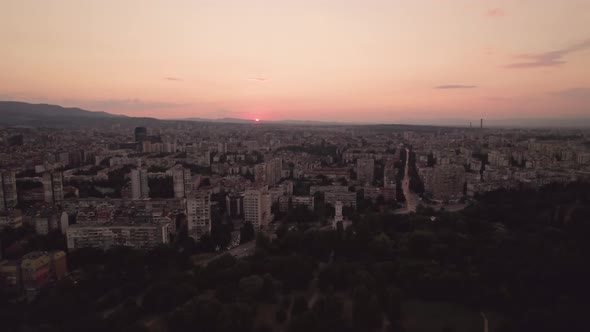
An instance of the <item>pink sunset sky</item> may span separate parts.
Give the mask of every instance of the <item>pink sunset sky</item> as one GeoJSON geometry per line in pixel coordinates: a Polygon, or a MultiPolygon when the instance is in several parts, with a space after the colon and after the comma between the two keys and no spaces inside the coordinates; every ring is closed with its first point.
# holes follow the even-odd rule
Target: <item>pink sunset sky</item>
{"type": "Polygon", "coordinates": [[[167,118],[203,117],[214,118],[232,117],[267,120],[292,119],[377,122],[403,122],[409,119],[478,119],[590,117],[590,1],[586,0],[293,0],[208,0],[178,1],[2,0],[0,6],[0,99],[53,104],[128,115],[167,118]]]}

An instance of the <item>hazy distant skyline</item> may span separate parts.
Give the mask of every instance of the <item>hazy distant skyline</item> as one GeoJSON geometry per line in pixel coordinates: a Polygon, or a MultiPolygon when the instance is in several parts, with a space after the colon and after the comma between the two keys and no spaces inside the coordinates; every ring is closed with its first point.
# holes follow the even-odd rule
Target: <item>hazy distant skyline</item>
{"type": "Polygon", "coordinates": [[[590,0],[455,1],[449,0],[324,0],[94,1],[57,1],[4,0],[0,4],[0,100],[50,103],[126,115],[165,118],[237,118],[271,120],[283,119],[362,122],[399,122],[404,119],[480,119],[590,117],[590,0]]]}

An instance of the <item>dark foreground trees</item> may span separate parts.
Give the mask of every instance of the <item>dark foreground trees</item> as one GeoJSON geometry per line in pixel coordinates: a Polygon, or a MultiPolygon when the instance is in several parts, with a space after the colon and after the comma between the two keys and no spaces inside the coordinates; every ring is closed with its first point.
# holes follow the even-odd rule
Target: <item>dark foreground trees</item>
{"type": "MultiPolygon", "coordinates": [[[[46,291],[33,303],[9,303],[0,296],[0,318],[10,330],[74,331],[80,329],[119,331],[140,330],[148,323],[165,325],[170,331],[246,331],[269,330],[302,331],[379,331],[386,323],[390,330],[397,331],[414,318],[403,307],[411,299],[461,304],[477,314],[481,311],[495,311],[503,318],[502,331],[584,331],[590,276],[587,260],[590,249],[590,184],[572,184],[567,186],[551,185],[539,191],[507,191],[490,193],[479,198],[479,202],[458,213],[425,209],[407,216],[367,214],[356,215],[352,228],[336,230],[281,230],[281,236],[271,241],[269,237],[260,237],[255,255],[243,259],[225,255],[204,266],[192,264],[187,246],[163,247],[146,254],[122,248],[103,253],[98,251],[79,251],[68,256],[70,268],[82,271],[76,282],[67,279],[46,291]]],[[[245,226],[242,237],[254,240],[252,230],[245,226]]]]}

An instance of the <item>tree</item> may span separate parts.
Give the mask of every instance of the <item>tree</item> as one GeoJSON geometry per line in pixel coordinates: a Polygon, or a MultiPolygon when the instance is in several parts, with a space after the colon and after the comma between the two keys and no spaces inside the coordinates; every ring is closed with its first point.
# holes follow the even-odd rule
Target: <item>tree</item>
{"type": "Polygon", "coordinates": [[[237,298],[239,291],[239,287],[234,283],[222,283],[217,285],[215,291],[215,297],[223,303],[230,303],[234,302],[237,298]]]}
{"type": "Polygon", "coordinates": [[[280,239],[284,238],[287,234],[289,230],[289,227],[285,224],[281,223],[279,227],[277,228],[276,233],[278,239],[280,239]]]}
{"type": "Polygon", "coordinates": [[[282,308],[281,308],[277,310],[275,314],[275,321],[281,324],[285,322],[287,318],[287,312],[282,308]]]}
{"type": "Polygon", "coordinates": [[[168,168],[164,166],[154,165],[153,165],[148,168],[148,172],[153,173],[161,173],[166,172],[168,168]]]}
{"type": "Polygon", "coordinates": [[[240,231],[240,244],[243,244],[251,241],[254,240],[255,236],[255,232],[253,224],[250,222],[245,222],[240,231]]]}
{"type": "Polygon", "coordinates": [[[401,304],[402,304],[401,292],[398,288],[388,287],[385,292],[384,295],[383,307],[386,314],[390,321],[397,321],[401,320],[402,310],[401,304]]]}
{"type": "Polygon", "coordinates": [[[251,276],[240,279],[239,284],[240,293],[244,298],[249,299],[258,299],[264,285],[264,279],[257,275],[251,275],[251,276]]]}
{"type": "Polygon", "coordinates": [[[143,306],[149,313],[162,313],[171,310],[196,295],[196,291],[192,286],[185,284],[177,284],[172,282],[170,283],[161,283],[154,286],[147,292],[142,301],[143,306]]]}
{"type": "Polygon", "coordinates": [[[376,257],[383,258],[389,257],[393,251],[393,241],[385,233],[381,232],[381,233],[372,239],[369,244],[369,247],[371,251],[376,257]]]}
{"type": "Polygon", "coordinates": [[[355,327],[359,330],[366,331],[373,331],[380,327],[381,327],[383,319],[380,306],[376,297],[370,294],[366,287],[362,286],[355,289],[353,297],[353,318],[355,327]]]}
{"type": "Polygon", "coordinates": [[[318,323],[320,319],[316,313],[308,311],[301,314],[291,318],[291,320],[288,331],[291,332],[313,332],[317,331],[319,332],[318,327],[318,323]]]}
{"type": "Polygon", "coordinates": [[[211,237],[215,246],[222,248],[227,248],[231,244],[232,234],[232,226],[227,223],[213,223],[211,230],[211,237]]]}
{"type": "Polygon", "coordinates": [[[412,256],[418,258],[426,258],[429,256],[431,247],[432,247],[434,240],[434,233],[427,231],[413,231],[409,236],[407,244],[407,248],[412,256]]]}
{"type": "Polygon", "coordinates": [[[427,157],[427,166],[429,167],[433,167],[436,163],[436,159],[434,157],[432,152],[430,152],[427,157]]]}
{"type": "Polygon", "coordinates": [[[318,300],[313,307],[313,311],[317,316],[322,318],[317,323],[317,330],[320,331],[330,332],[331,331],[336,332],[345,330],[345,326],[343,320],[343,310],[344,306],[342,300],[336,296],[332,295],[327,297],[323,297],[318,300]]]}
{"type": "Polygon", "coordinates": [[[215,252],[216,250],[216,246],[214,241],[210,234],[203,234],[199,239],[196,245],[198,250],[202,252],[215,252]]]}
{"type": "Polygon", "coordinates": [[[269,238],[264,234],[260,232],[257,236],[256,239],[256,248],[259,249],[266,250],[270,249],[271,245],[271,242],[269,238]]]}
{"type": "Polygon", "coordinates": [[[159,198],[174,198],[173,180],[171,176],[167,176],[162,178],[148,178],[149,193],[150,197],[159,198]]]}
{"type": "Polygon", "coordinates": [[[233,256],[230,254],[224,254],[222,256],[211,261],[207,264],[207,270],[212,271],[217,271],[229,268],[233,266],[237,263],[237,259],[233,256]]]}
{"type": "Polygon", "coordinates": [[[295,298],[291,312],[293,316],[299,315],[307,311],[308,309],[308,303],[307,299],[303,296],[297,296],[299,297],[295,298]]]}

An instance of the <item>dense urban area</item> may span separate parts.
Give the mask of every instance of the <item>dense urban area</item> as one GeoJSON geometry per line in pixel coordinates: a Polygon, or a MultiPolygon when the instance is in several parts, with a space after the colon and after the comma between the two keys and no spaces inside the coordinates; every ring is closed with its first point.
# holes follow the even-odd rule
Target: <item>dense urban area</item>
{"type": "Polygon", "coordinates": [[[2,331],[457,331],[586,331],[590,273],[587,262],[590,245],[590,131],[571,129],[514,129],[486,128],[484,120],[461,128],[391,125],[286,124],[257,122],[231,123],[216,122],[117,120],[64,127],[0,127],[0,322],[2,331]]]}

